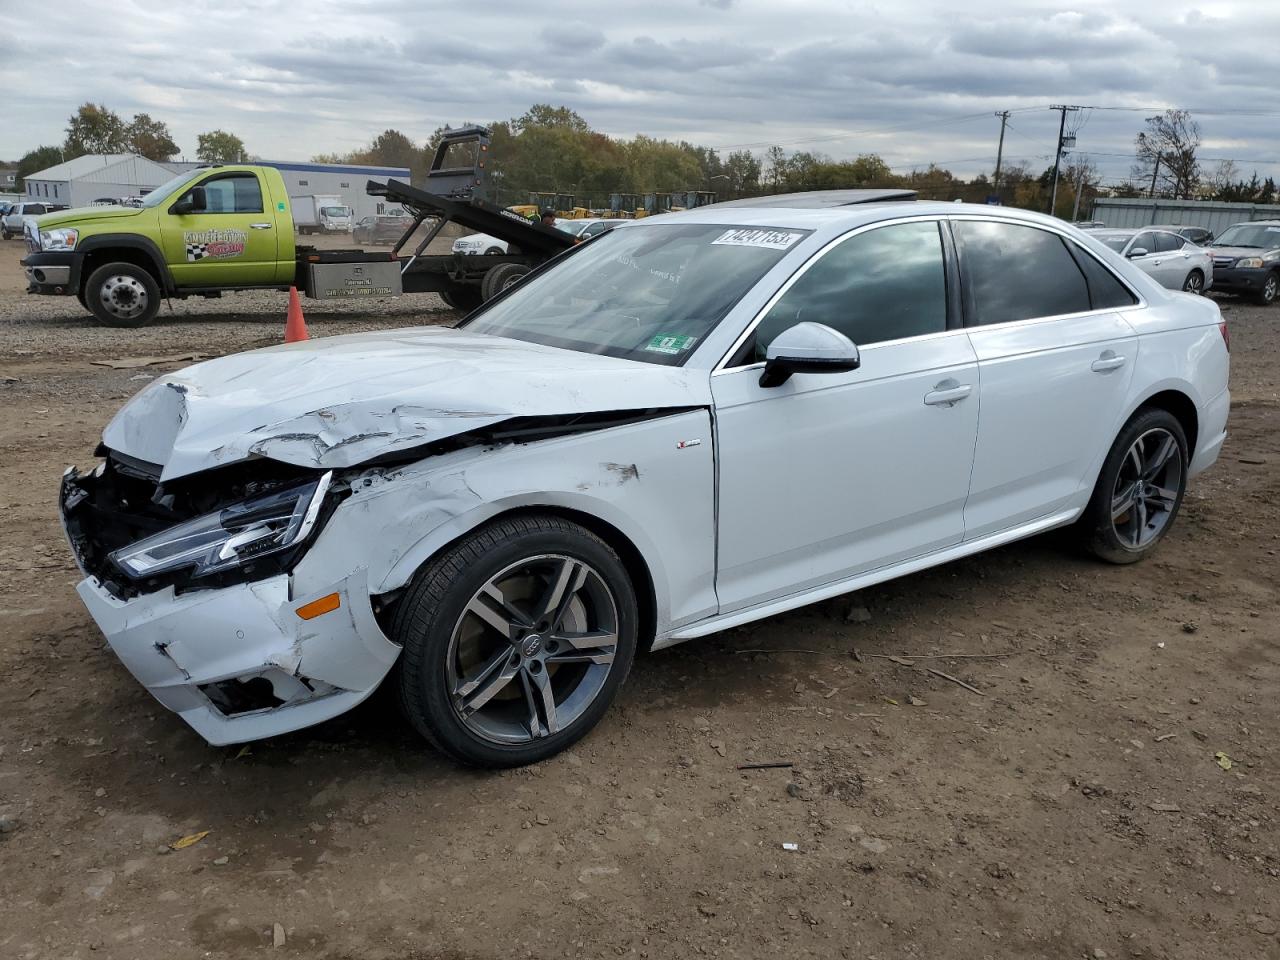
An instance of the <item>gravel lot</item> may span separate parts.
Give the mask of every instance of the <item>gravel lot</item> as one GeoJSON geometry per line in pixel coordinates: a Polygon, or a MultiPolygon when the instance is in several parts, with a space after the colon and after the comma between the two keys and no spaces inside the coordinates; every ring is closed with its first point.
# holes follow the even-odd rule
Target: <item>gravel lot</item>
{"type": "MultiPolygon", "coordinates": [[[[335,723],[242,749],[212,749],[153,701],[110,654],[74,594],[75,571],[55,518],[56,480],[66,463],[89,463],[102,424],[147,378],[181,363],[115,370],[93,360],[230,352],[279,339],[286,297],[254,293],[183,303],[141,332],[96,328],[74,300],[24,296],[17,243],[0,245],[0,443],[3,449],[0,633],[0,958],[252,957],[267,953],[325,958],[663,957],[912,958],[1259,958],[1280,956],[1280,845],[1277,834],[1280,649],[1280,395],[1280,311],[1221,300],[1232,328],[1234,409],[1223,461],[1193,484],[1173,535],[1150,562],[1120,569],[1087,561],[1052,534],[642,659],[602,727],[570,752],[536,768],[496,774],[459,770],[428,750],[379,699],[335,723]],[[793,762],[792,770],[736,771],[744,760],[793,762]],[[171,853],[168,843],[206,830],[200,842],[171,853]],[[966,682],[980,695],[923,670],[927,665],[966,682]]],[[[455,319],[434,296],[306,310],[313,335],[455,319]]]]}

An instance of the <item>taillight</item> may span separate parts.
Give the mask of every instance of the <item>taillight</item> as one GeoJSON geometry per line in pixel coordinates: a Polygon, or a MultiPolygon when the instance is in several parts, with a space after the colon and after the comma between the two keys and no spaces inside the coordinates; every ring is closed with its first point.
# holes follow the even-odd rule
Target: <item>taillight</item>
{"type": "Polygon", "coordinates": [[[1219,323],[1219,329],[1228,352],[1230,351],[1230,336],[1227,322],[1224,320],[1219,323]]]}

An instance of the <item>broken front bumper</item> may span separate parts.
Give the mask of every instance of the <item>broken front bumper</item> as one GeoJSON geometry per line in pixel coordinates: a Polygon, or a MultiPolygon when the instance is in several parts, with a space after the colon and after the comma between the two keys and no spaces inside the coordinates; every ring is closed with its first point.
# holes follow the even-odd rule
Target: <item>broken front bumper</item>
{"type": "Polygon", "coordinates": [[[113,596],[92,576],[79,583],[78,593],[116,654],[129,670],[163,705],[175,711],[213,746],[258,739],[293,731],[340,715],[369,696],[393,664],[401,649],[385,637],[374,618],[363,570],[310,596],[291,597],[291,576],[284,574],[251,583],[176,595],[173,587],[125,600],[113,596]],[[298,616],[298,607],[337,592],[340,606],[307,621],[298,616]]]}

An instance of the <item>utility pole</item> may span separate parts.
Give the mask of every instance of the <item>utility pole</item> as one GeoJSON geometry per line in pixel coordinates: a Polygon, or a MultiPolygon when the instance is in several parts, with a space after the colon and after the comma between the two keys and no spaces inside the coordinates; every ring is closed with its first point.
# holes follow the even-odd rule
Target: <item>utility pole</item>
{"type": "Polygon", "coordinates": [[[1073,207],[1072,222],[1077,221],[1079,217],[1080,202],[1084,187],[1085,181],[1085,168],[1081,164],[1078,174],[1073,207]]]}
{"type": "Polygon", "coordinates": [[[1007,122],[1011,111],[1005,110],[994,113],[1001,118],[1001,125],[999,139],[997,158],[993,179],[992,192],[998,194],[999,185],[1002,162],[1002,157],[1003,143],[1007,122]]]}
{"type": "Polygon", "coordinates": [[[1157,151],[1155,160],[1155,164],[1148,196],[1149,198],[1153,198],[1160,167],[1161,159],[1162,159],[1161,154],[1157,151]]]}
{"type": "Polygon", "coordinates": [[[1075,112],[1082,108],[1074,105],[1051,105],[1050,109],[1061,111],[1061,118],[1056,150],[1050,203],[1048,213],[1053,216],[1056,206],[1056,198],[1059,176],[1060,163],[1065,137],[1065,121],[1067,112],[1075,112]]]}

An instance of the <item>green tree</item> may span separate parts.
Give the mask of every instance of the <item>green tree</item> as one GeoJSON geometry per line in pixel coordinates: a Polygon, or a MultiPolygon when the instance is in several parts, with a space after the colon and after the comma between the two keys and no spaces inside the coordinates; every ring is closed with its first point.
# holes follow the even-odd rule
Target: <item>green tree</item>
{"type": "Polygon", "coordinates": [[[211,163],[231,163],[244,162],[247,158],[247,152],[243,141],[233,134],[220,129],[198,134],[196,155],[199,160],[211,163]]]}
{"type": "Polygon", "coordinates": [[[517,134],[531,127],[557,128],[583,134],[591,132],[587,121],[574,111],[564,106],[554,107],[548,104],[534,104],[525,114],[510,123],[513,129],[517,134]]]}
{"type": "Polygon", "coordinates": [[[165,122],[155,120],[145,113],[135,114],[125,130],[129,150],[154,161],[167,161],[180,150],[174,141],[165,122]]]}
{"type": "Polygon", "coordinates": [[[86,102],[69,118],[63,149],[67,160],[87,154],[114,154],[126,152],[129,145],[126,125],[118,115],[101,104],[86,102]]]}
{"type": "Polygon", "coordinates": [[[25,178],[30,175],[56,165],[63,162],[63,149],[57,146],[45,145],[28,152],[18,162],[16,171],[17,179],[17,191],[23,191],[25,178]]]}

